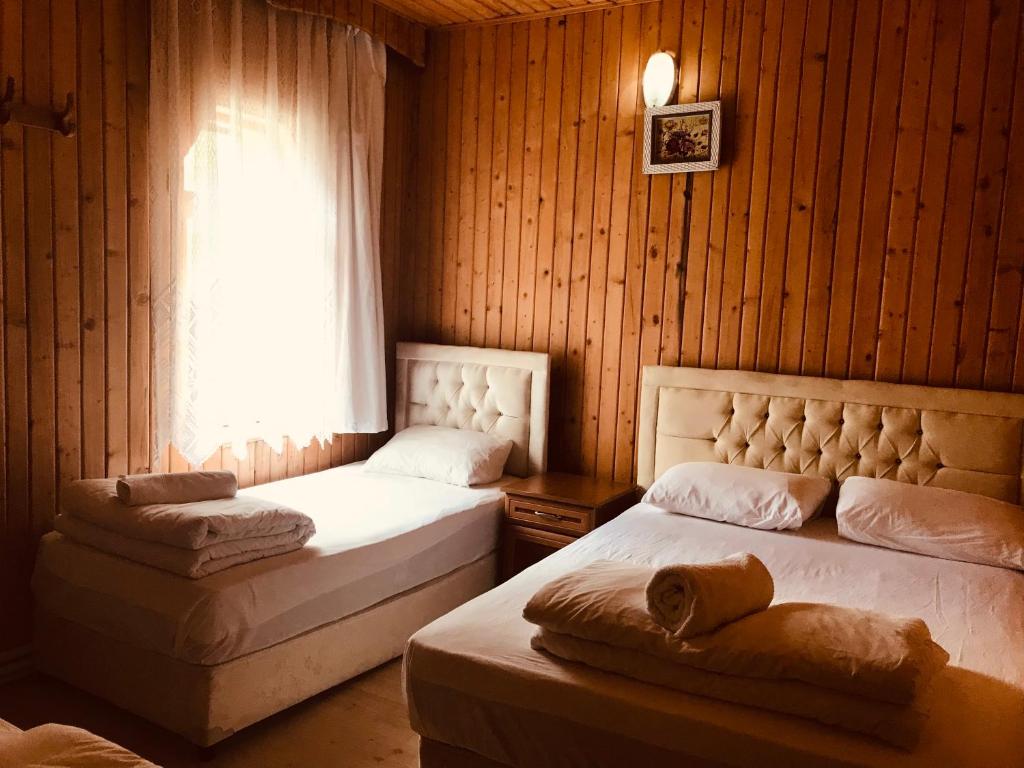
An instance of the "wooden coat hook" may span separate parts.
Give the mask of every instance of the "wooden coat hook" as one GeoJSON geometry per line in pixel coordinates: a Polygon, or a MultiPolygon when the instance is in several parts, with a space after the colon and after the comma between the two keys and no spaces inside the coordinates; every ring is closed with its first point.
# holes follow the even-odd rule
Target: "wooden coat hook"
{"type": "Polygon", "coordinates": [[[59,133],[66,137],[73,136],[77,127],[72,118],[74,107],[74,95],[69,92],[66,97],[66,103],[61,111],[14,102],[15,81],[13,76],[8,76],[4,90],[0,98],[0,127],[12,121],[30,127],[35,127],[59,133]]]}

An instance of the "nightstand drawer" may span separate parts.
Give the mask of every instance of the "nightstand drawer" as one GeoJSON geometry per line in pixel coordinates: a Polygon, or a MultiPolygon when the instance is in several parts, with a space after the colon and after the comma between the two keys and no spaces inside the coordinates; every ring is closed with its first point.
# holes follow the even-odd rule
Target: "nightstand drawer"
{"type": "Polygon", "coordinates": [[[541,530],[534,527],[524,527],[508,523],[502,531],[502,580],[505,580],[545,558],[552,553],[576,541],[575,537],[541,530]]]}
{"type": "Polygon", "coordinates": [[[637,489],[634,485],[596,478],[560,473],[543,473],[505,485],[505,513],[502,527],[503,553],[502,579],[507,579],[551,553],[565,546],[610,520],[634,503],[637,489]]]}
{"type": "Polygon", "coordinates": [[[592,509],[578,508],[545,504],[537,501],[514,498],[509,498],[507,508],[507,516],[514,522],[545,529],[577,535],[588,533],[592,528],[592,509]]]}

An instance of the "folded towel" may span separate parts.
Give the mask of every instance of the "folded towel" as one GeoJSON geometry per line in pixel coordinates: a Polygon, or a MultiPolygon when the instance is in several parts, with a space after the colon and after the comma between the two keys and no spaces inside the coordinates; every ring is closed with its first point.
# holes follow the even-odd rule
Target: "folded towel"
{"type": "Polygon", "coordinates": [[[687,639],[674,636],[655,623],[646,609],[646,586],[654,572],[654,568],[614,562],[597,562],[562,576],[542,587],[527,604],[523,616],[529,621],[551,631],[640,652],[665,660],[713,672],[762,679],[795,680],[835,691],[898,704],[910,703],[948,661],[948,654],[932,641],[927,627],[922,620],[897,618],[874,612],[831,605],[804,603],[780,603],[724,626],[715,632],[687,639]]]}
{"type": "Polygon", "coordinates": [[[119,478],[116,485],[117,495],[121,502],[128,505],[171,504],[179,504],[234,497],[237,493],[238,485],[236,476],[231,471],[198,471],[194,472],[124,475],[119,478]]]}
{"type": "Polygon", "coordinates": [[[805,718],[873,737],[902,749],[912,749],[917,743],[927,714],[918,704],[900,705],[866,699],[793,680],[760,679],[717,673],[669,661],[641,652],[583,639],[539,628],[531,640],[532,647],[569,661],[582,663],[595,668],[688,693],[805,718]]]}
{"type": "Polygon", "coordinates": [[[712,631],[725,624],[769,607],[774,595],[774,583],[768,570],[758,558],[748,553],[741,553],[717,562],[702,564],[681,564],[665,566],[655,571],[646,588],[646,607],[656,623],[681,638],[686,638],[712,631]]]}
{"type": "Polygon", "coordinates": [[[186,549],[198,549],[222,542],[292,533],[298,538],[315,528],[309,516],[281,504],[248,496],[180,504],[124,505],[117,497],[114,480],[82,480],[71,483],[62,493],[61,508],[64,514],[126,537],[186,549]]]}
{"type": "Polygon", "coordinates": [[[69,515],[59,515],[55,520],[55,529],[73,540],[95,549],[188,578],[198,579],[234,566],[294,551],[305,545],[315,532],[313,524],[284,533],[220,542],[196,549],[189,549],[128,537],[105,529],[69,515]]]}

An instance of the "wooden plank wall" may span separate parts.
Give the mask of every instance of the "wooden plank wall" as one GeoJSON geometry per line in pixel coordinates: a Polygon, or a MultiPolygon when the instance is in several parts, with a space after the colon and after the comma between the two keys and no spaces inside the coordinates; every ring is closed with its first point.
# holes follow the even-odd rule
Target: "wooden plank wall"
{"type": "Polygon", "coordinates": [[[550,351],[554,370],[550,455],[555,468],[626,479],[633,474],[634,430],[640,365],[659,363],[1024,391],[1021,297],[1024,245],[1024,62],[1021,0],[669,0],[552,19],[432,33],[421,108],[416,217],[406,220],[407,281],[399,328],[410,339],[550,351]],[[715,173],[648,177],[641,174],[642,98],[637,84],[648,55],[661,48],[678,53],[681,102],[722,99],[724,128],[723,163],[715,173]]]}
{"type": "MultiPolygon", "coordinates": [[[[66,92],[77,92],[79,133],[71,140],[10,124],[0,132],[0,242],[2,246],[0,352],[0,652],[29,642],[29,577],[36,539],[51,526],[61,485],[73,479],[148,470],[151,464],[149,421],[150,342],[146,138],[148,71],[148,5],[134,0],[4,0],[0,5],[0,77],[15,75],[18,99],[34,104],[63,104],[66,92]]],[[[396,308],[395,279],[400,219],[407,206],[402,180],[408,177],[408,133],[413,123],[419,72],[402,57],[390,55],[389,66],[383,265],[388,339],[394,341],[396,308]]],[[[366,457],[376,437],[339,435],[331,444],[276,454],[263,444],[250,444],[249,461],[237,463],[226,450],[207,464],[235,469],[245,485],[304,473],[366,457]]]]}

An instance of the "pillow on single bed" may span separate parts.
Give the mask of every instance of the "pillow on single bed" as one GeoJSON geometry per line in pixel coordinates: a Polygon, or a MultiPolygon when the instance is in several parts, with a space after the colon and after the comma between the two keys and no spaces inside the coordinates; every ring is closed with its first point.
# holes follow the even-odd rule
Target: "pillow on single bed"
{"type": "Polygon", "coordinates": [[[384,446],[373,454],[364,466],[365,471],[404,475],[430,479],[454,485],[469,486],[493,482],[501,478],[513,444],[511,440],[472,430],[464,430],[446,427],[421,425],[408,428],[398,433],[384,446]]]}
{"type": "Polygon", "coordinates": [[[1024,509],[1016,505],[972,493],[881,479],[851,477],[841,485],[836,512],[839,535],[854,541],[946,559],[1024,570],[1024,509]]]}
{"type": "Polygon", "coordinates": [[[662,508],[670,512],[766,530],[796,529],[816,513],[831,491],[831,482],[827,479],[713,462],[689,462],[676,465],[661,475],[645,494],[642,501],[662,508]]]}

